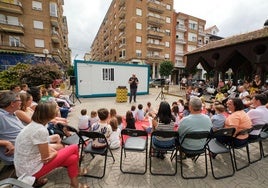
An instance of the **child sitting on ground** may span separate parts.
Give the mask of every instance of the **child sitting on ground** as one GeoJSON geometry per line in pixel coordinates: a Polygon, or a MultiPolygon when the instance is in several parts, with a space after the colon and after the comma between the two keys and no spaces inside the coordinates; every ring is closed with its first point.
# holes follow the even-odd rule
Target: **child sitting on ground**
{"type": "Polygon", "coordinates": [[[145,117],[145,113],[143,109],[143,105],[141,103],[140,105],[139,103],[138,108],[136,115],[136,120],[139,121],[143,121],[145,117]]]}
{"type": "Polygon", "coordinates": [[[153,128],[152,122],[154,117],[153,113],[149,112],[147,116],[148,118],[149,126],[145,125],[146,124],[142,124],[142,127],[148,134],[152,132],[152,128],[153,128]]]}
{"type": "Polygon", "coordinates": [[[123,129],[123,124],[122,126],[123,119],[121,115],[116,115],[117,120],[118,124],[118,129],[119,127],[120,131],[123,129]]]}
{"type": "Polygon", "coordinates": [[[136,129],[135,124],[135,118],[133,117],[133,113],[131,111],[127,111],[126,114],[126,128],[132,129],[136,129]]]}
{"type": "Polygon", "coordinates": [[[86,109],[82,109],[81,112],[81,116],[79,118],[78,127],[79,131],[89,131],[90,129],[90,122],[88,114],[87,116],[87,111],[86,109]]]}
{"type": "Polygon", "coordinates": [[[121,131],[118,127],[118,122],[116,118],[114,117],[110,119],[110,123],[112,130],[112,132],[110,136],[110,149],[116,149],[120,147],[121,141],[120,142],[121,135],[121,131]]]}
{"type": "Polygon", "coordinates": [[[89,119],[90,123],[90,127],[92,127],[93,124],[99,121],[99,117],[98,116],[97,111],[93,111],[95,110],[91,111],[91,117],[89,119]]]}

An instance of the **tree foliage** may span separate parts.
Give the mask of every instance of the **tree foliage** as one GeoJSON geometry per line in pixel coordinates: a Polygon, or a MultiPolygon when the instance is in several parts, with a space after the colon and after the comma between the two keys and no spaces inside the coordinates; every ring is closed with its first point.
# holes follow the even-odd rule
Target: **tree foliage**
{"type": "Polygon", "coordinates": [[[164,61],[166,62],[162,62],[160,65],[160,69],[159,71],[161,76],[168,76],[172,74],[173,67],[173,63],[170,61],[164,61]]]}
{"type": "Polygon", "coordinates": [[[29,64],[18,63],[16,66],[11,67],[8,69],[4,71],[0,72],[0,90],[2,90],[9,89],[11,85],[19,85],[23,83],[27,83],[30,86],[38,86],[44,84],[51,84],[55,79],[59,79],[62,78],[62,73],[57,64],[43,64],[43,63],[31,65],[29,64]]]}

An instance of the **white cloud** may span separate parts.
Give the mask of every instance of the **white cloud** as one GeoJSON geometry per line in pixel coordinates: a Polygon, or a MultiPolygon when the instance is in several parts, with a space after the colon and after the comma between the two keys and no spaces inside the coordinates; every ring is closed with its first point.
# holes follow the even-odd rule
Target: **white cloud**
{"type": "MultiPolygon", "coordinates": [[[[223,1],[207,0],[174,0],[174,8],[177,12],[181,12],[206,20],[206,27],[217,25],[220,31],[218,35],[225,37],[231,36],[255,30],[262,28],[265,21],[268,17],[267,11],[268,9],[268,0],[227,0],[223,1]]],[[[89,51],[94,38],[95,37],[112,0],[65,0],[64,11],[64,15],[67,16],[69,35],[69,45],[72,51],[72,57],[78,55],[77,59],[82,59],[84,54],[89,51]]]]}

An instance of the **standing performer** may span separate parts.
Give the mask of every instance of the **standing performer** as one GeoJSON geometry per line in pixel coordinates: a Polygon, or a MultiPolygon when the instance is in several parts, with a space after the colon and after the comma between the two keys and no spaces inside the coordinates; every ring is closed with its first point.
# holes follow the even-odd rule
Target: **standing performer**
{"type": "Polygon", "coordinates": [[[135,103],[136,101],[136,99],[137,87],[139,83],[139,81],[135,74],[132,74],[132,77],[130,77],[128,82],[130,85],[130,94],[129,103],[133,102],[132,101],[132,96],[135,103]]]}

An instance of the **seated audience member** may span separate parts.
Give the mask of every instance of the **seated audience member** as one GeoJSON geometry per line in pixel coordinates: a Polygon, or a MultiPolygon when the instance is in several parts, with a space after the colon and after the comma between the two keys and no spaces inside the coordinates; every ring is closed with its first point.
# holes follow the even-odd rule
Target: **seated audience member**
{"type": "Polygon", "coordinates": [[[239,86],[238,90],[239,92],[239,98],[242,100],[243,104],[247,102],[247,101],[246,97],[250,95],[249,94],[247,90],[246,90],[244,86],[239,86]]]}
{"type": "Polygon", "coordinates": [[[20,93],[21,89],[19,85],[11,85],[10,90],[11,91],[16,93],[20,93]]]}
{"type": "Polygon", "coordinates": [[[132,129],[136,129],[135,124],[135,118],[133,117],[133,113],[131,111],[127,111],[126,114],[126,128],[132,129]]]}
{"type": "Polygon", "coordinates": [[[21,84],[20,87],[21,88],[20,93],[27,93],[27,92],[29,89],[28,85],[26,84],[21,84]]]}
{"type": "Polygon", "coordinates": [[[145,117],[145,113],[143,109],[143,105],[141,104],[139,104],[138,107],[138,109],[136,113],[136,120],[139,121],[143,121],[145,117]]]}
{"type": "Polygon", "coordinates": [[[175,126],[179,126],[180,117],[179,114],[179,109],[178,105],[173,105],[175,106],[172,106],[171,112],[175,119],[175,123],[174,124],[175,126]]]}
{"type": "Polygon", "coordinates": [[[216,90],[218,91],[218,92],[215,97],[215,98],[216,101],[223,102],[221,101],[225,99],[224,93],[222,93],[221,89],[216,90]]]}
{"type": "Polygon", "coordinates": [[[179,110],[179,114],[182,114],[184,109],[184,100],[183,99],[179,99],[177,103],[179,110]]]}
{"type": "Polygon", "coordinates": [[[137,106],[133,105],[131,107],[131,111],[133,115],[134,119],[136,116],[136,112],[137,114],[136,107],[137,106]]]}
{"type": "MultiPolygon", "coordinates": [[[[212,123],[210,119],[207,115],[201,113],[202,109],[202,102],[200,98],[196,97],[191,97],[189,104],[190,115],[187,116],[181,119],[180,124],[179,131],[178,129],[179,134],[179,138],[180,142],[181,142],[186,134],[189,133],[197,131],[210,131],[212,127],[212,123]]],[[[201,140],[187,139],[183,142],[183,147],[187,149],[194,150],[202,149],[206,141],[206,139],[202,140],[204,141],[202,142],[199,141],[201,140]]]]}
{"type": "Polygon", "coordinates": [[[88,114],[87,116],[87,111],[86,109],[82,109],[80,113],[82,114],[79,116],[78,127],[78,129],[81,131],[89,131],[90,129],[90,122],[88,114]]]}
{"type": "Polygon", "coordinates": [[[186,102],[184,105],[184,109],[180,118],[188,116],[190,113],[189,106],[189,102],[186,102]]]}
{"type": "MultiPolygon", "coordinates": [[[[156,117],[154,118],[152,123],[153,125],[153,130],[168,131],[173,131],[174,129],[174,125],[175,119],[172,115],[171,110],[171,108],[168,102],[164,101],[163,100],[160,104],[156,117]]],[[[153,143],[157,146],[162,147],[167,147],[167,148],[175,144],[175,140],[172,138],[165,138],[156,136],[152,138],[153,143]]],[[[159,152],[157,155],[158,158],[163,159],[165,158],[164,153],[159,152]]]]}
{"type": "Polygon", "coordinates": [[[118,122],[116,118],[117,117],[114,117],[110,119],[110,123],[112,130],[112,132],[110,136],[110,148],[112,149],[116,149],[120,147],[121,145],[121,131],[118,127],[118,122]]]}
{"type": "Polygon", "coordinates": [[[21,105],[20,109],[15,112],[16,115],[21,121],[25,126],[29,124],[31,122],[31,118],[34,112],[34,111],[31,107],[31,106],[33,99],[31,94],[27,93],[21,93],[19,94],[21,101],[21,105]]]}
{"type": "Polygon", "coordinates": [[[40,103],[38,104],[32,117],[33,121],[20,132],[16,139],[14,162],[17,176],[32,176],[36,178],[36,182],[32,185],[35,187],[39,187],[46,184],[47,180],[43,178],[46,175],[51,171],[58,167],[67,167],[69,177],[71,181],[71,186],[75,188],[79,188],[78,177],[79,172],[78,165],[79,158],[78,145],[75,144],[64,148],[58,151],[54,150],[48,143],[48,132],[45,126],[48,122],[56,116],[58,112],[57,104],[54,102],[47,102],[45,103],[40,103]]]}
{"type": "Polygon", "coordinates": [[[153,115],[155,114],[150,113],[149,112],[147,116],[149,125],[143,124],[142,123],[142,127],[148,134],[152,132],[153,127],[152,122],[155,116],[153,115]]]}
{"type": "MultiPolygon", "coordinates": [[[[260,124],[267,124],[268,122],[268,110],[265,105],[267,104],[267,98],[265,94],[258,94],[254,96],[252,100],[252,104],[255,109],[252,109],[247,112],[247,114],[249,117],[252,123],[252,126],[260,124]]],[[[258,137],[258,134],[259,136],[261,130],[253,130],[249,135],[249,139],[258,137]]]]}
{"type": "Polygon", "coordinates": [[[122,126],[123,119],[121,115],[116,115],[116,118],[118,123],[118,127],[121,131],[123,128],[123,124],[122,126]]]}
{"type": "Polygon", "coordinates": [[[116,117],[117,113],[116,109],[115,108],[111,108],[110,110],[109,117],[110,119],[114,117],[116,117]]]}
{"type": "Polygon", "coordinates": [[[109,144],[110,142],[110,136],[112,132],[112,128],[111,127],[109,123],[108,125],[109,112],[106,108],[102,108],[98,110],[97,113],[100,120],[92,125],[91,130],[95,132],[98,132],[104,134],[109,144]]]}
{"type": "Polygon", "coordinates": [[[16,117],[15,112],[16,111],[20,109],[21,104],[21,100],[18,93],[13,92],[11,91],[7,91],[9,92],[4,92],[0,93],[0,146],[0,159],[7,165],[11,165],[13,164],[14,154],[14,150],[15,140],[17,136],[21,131],[24,127],[24,126],[20,120],[16,117]]]}
{"type": "Polygon", "coordinates": [[[90,123],[90,127],[93,127],[91,126],[97,122],[99,122],[99,120],[100,120],[98,116],[97,111],[93,110],[92,110],[90,114],[90,118],[89,119],[90,123]]]}
{"type": "Polygon", "coordinates": [[[224,125],[226,118],[224,114],[225,110],[225,107],[221,104],[216,104],[218,105],[214,105],[215,113],[215,114],[211,116],[211,119],[213,127],[212,126],[213,131],[218,130],[216,129],[220,129],[224,127],[224,125]]]}
{"type": "Polygon", "coordinates": [[[230,144],[233,142],[233,143],[235,146],[239,146],[244,144],[247,142],[248,134],[244,135],[240,135],[236,137],[235,137],[237,133],[243,130],[248,129],[252,127],[252,125],[251,121],[249,117],[244,110],[244,105],[241,99],[239,98],[230,98],[227,102],[227,107],[228,109],[231,113],[226,119],[225,123],[224,128],[229,128],[234,127],[236,130],[234,135],[231,141],[229,137],[216,138],[219,139],[217,140],[223,143],[230,144]]]}
{"type": "Polygon", "coordinates": [[[40,100],[42,96],[40,87],[31,87],[29,91],[28,92],[32,95],[33,99],[33,101],[31,105],[31,107],[34,111],[35,109],[35,108],[40,100]]]}
{"type": "Polygon", "coordinates": [[[155,110],[153,108],[151,104],[151,102],[147,102],[145,110],[146,116],[148,113],[152,113],[155,114],[155,110]]]}

